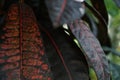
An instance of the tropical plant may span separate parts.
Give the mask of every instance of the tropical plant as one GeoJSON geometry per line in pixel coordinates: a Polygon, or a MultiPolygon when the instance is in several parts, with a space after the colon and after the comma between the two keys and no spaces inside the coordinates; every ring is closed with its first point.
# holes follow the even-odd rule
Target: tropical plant
{"type": "MultiPolygon", "coordinates": [[[[112,39],[110,38],[108,33],[109,19],[108,15],[111,14],[115,15],[117,13],[113,13],[108,9],[110,5],[106,5],[108,2],[108,0],[69,0],[13,0],[1,0],[0,3],[0,80],[111,80],[119,80],[119,66],[110,60],[110,55],[113,53],[118,56],[120,56],[119,52],[114,49],[113,48],[111,43],[112,39]]],[[[120,0],[114,0],[117,4],[119,8],[120,0]]],[[[109,2],[112,3],[114,2],[109,2]]]]}

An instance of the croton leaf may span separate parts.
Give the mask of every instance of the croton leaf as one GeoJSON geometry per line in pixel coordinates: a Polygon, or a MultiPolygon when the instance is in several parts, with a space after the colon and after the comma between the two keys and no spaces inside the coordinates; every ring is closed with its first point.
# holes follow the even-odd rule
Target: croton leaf
{"type": "Polygon", "coordinates": [[[83,2],[83,0],[45,0],[47,8],[48,8],[48,11],[51,19],[54,26],[59,26],[57,25],[62,24],[70,22],[76,19],[79,19],[84,13],[84,4],[80,2],[83,2]]]}
{"type": "Polygon", "coordinates": [[[90,66],[94,68],[95,71],[98,78],[98,80],[110,80],[110,75],[109,71],[108,62],[104,53],[98,41],[94,36],[86,24],[82,21],[77,21],[76,19],[76,21],[70,24],[68,24],[73,34],[79,42],[80,45],[82,50],[83,51],[90,66]]]}
{"type": "Polygon", "coordinates": [[[108,15],[107,10],[105,5],[104,0],[91,0],[92,4],[97,11],[101,14],[106,22],[107,24],[108,22],[108,15]],[[102,6],[101,7],[101,5],[102,5],[102,6]]]}
{"type": "Polygon", "coordinates": [[[100,42],[102,46],[106,46],[111,47],[111,43],[108,33],[107,24],[108,26],[108,14],[106,9],[105,4],[103,0],[99,1],[101,0],[94,1],[96,0],[91,0],[91,1],[93,5],[93,7],[92,7],[86,2],[85,1],[86,7],[88,7],[91,12],[92,10],[92,12],[98,20],[98,24],[97,28],[98,32],[97,37],[100,42]],[[102,5],[104,6],[101,6],[102,5]]]}
{"type": "Polygon", "coordinates": [[[90,27],[91,30],[96,37],[98,33],[97,25],[93,18],[91,14],[86,12],[84,16],[83,15],[82,20],[86,21],[90,27]]]}
{"type": "Polygon", "coordinates": [[[51,32],[49,31],[48,30],[46,35],[46,30],[44,31],[43,36],[45,47],[47,54],[48,59],[51,65],[51,70],[53,74],[54,80],[89,80],[89,70],[88,65],[84,56],[81,51],[71,38],[67,35],[61,27],[51,32]]]}
{"type": "Polygon", "coordinates": [[[43,43],[42,39],[41,34],[39,31],[36,19],[35,20],[35,16],[30,7],[24,4],[13,4],[9,9],[6,19],[6,23],[5,24],[2,28],[2,34],[0,34],[0,80],[51,80],[51,74],[48,62],[46,57],[45,56],[44,46],[43,43]]]}

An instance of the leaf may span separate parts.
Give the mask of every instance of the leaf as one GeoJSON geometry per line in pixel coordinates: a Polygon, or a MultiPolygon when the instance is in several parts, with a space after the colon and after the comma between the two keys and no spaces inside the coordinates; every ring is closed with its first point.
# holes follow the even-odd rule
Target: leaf
{"type": "Polygon", "coordinates": [[[78,40],[83,52],[84,52],[84,54],[86,57],[87,61],[89,64],[89,66],[93,67],[93,68],[95,71],[98,78],[98,80],[110,80],[110,75],[109,71],[108,62],[104,53],[98,41],[94,36],[86,24],[82,21],[77,21],[76,19],[76,21],[70,24],[68,24],[73,34],[76,38],[78,40]]]}
{"type": "Polygon", "coordinates": [[[52,29],[54,28],[51,28],[52,24],[52,23],[49,17],[48,11],[46,7],[45,0],[25,0],[25,3],[30,6],[33,10],[37,19],[37,20],[40,24],[46,28],[52,29]]]}
{"type": "Polygon", "coordinates": [[[87,13],[83,16],[82,20],[86,21],[90,28],[93,34],[96,36],[98,35],[98,31],[97,24],[94,20],[93,16],[89,13],[87,13]]]}
{"type": "Polygon", "coordinates": [[[9,9],[6,19],[6,23],[5,24],[2,28],[2,34],[0,34],[0,80],[51,80],[51,73],[47,59],[45,56],[46,55],[44,49],[44,47],[41,34],[39,31],[38,25],[33,12],[31,8],[28,6],[24,4],[13,4],[9,9]]]}
{"type": "Polygon", "coordinates": [[[93,7],[101,14],[104,19],[107,24],[108,22],[108,15],[107,10],[105,5],[104,0],[91,0],[93,7]],[[101,5],[102,5],[102,6],[101,7],[101,5]]]}
{"type": "Polygon", "coordinates": [[[81,1],[71,0],[45,0],[47,8],[48,8],[48,11],[52,22],[54,26],[58,26],[62,24],[70,22],[80,18],[82,15],[83,17],[84,12],[84,8],[85,8],[83,3],[80,3],[83,1],[79,2],[81,1]]]}
{"type": "Polygon", "coordinates": [[[51,32],[45,31],[43,32],[45,48],[48,54],[47,55],[49,62],[50,60],[51,68],[52,73],[53,71],[54,80],[89,80],[89,69],[84,56],[81,51],[70,37],[66,34],[65,33],[61,27],[51,32]]]}
{"type": "Polygon", "coordinates": [[[112,79],[115,80],[119,80],[120,78],[120,65],[115,64],[111,62],[110,61],[110,66],[112,73],[112,79]]]}
{"type": "MultiPolygon", "coordinates": [[[[97,4],[93,4],[95,5],[99,8],[96,9],[96,7],[91,7],[86,1],[85,3],[86,5],[89,9],[95,16],[98,20],[98,28],[97,26],[98,32],[97,37],[100,42],[102,46],[106,46],[111,47],[111,44],[110,39],[108,33],[107,24],[108,26],[107,22],[108,24],[108,20],[106,16],[107,16],[106,9],[104,4],[104,2],[96,3],[95,1],[92,2],[97,4]],[[105,9],[105,13],[101,11],[103,10],[100,9],[103,9],[101,8],[97,5],[102,5],[102,3],[103,3],[104,6],[102,7],[105,8],[104,11],[105,9]],[[104,15],[105,15],[105,16],[104,17],[104,15]],[[104,36],[103,37],[103,35],[104,35],[104,36]]],[[[93,20],[94,20],[94,19],[93,18],[93,20]]]]}
{"type": "Polygon", "coordinates": [[[90,79],[94,80],[98,80],[95,72],[91,67],[89,71],[90,73],[89,72],[90,76],[90,79]]]}
{"type": "Polygon", "coordinates": [[[113,54],[120,57],[120,52],[116,51],[114,48],[104,47],[106,46],[102,47],[104,51],[109,51],[113,54]]]}

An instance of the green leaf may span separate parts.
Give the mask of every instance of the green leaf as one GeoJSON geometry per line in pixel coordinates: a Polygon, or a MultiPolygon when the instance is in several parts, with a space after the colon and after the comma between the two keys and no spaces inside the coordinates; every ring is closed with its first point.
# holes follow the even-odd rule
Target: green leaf
{"type": "Polygon", "coordinates": [[[112,73],[112,79],[115,80],[120,80],[120,66],[111,62],[110,61],[110,66],[112,73]]]}

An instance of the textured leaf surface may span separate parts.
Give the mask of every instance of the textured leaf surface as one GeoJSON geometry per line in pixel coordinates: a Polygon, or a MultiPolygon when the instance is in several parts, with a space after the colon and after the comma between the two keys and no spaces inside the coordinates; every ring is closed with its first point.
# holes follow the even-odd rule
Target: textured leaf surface
{"type": "Polygon", "coordinates": [[[46,2],[47,7],[49,12],[50,17],[52,21],[53,25],[56,25],[54,26],[61,24],[67,23],[72,21],[76,19],[79,19],[84,13],[84,6],[80,1],[72,0],[45,0],[46,2]]]}
{"type": "Polygon", "coordinates": [[[110,76],[109,71],[108,63],[104,53],[98,41],[94,36],[90,30],[87,26],[83,21],[76,21],[76,22],[69,24],[70,28],[72,32],[79,42],[80,45],[83,51],[86,56],[87,62],[88,60],[89,65],[93,67],[98,77],[98,80],[110,80],[110,76]]]}
{"type": "Polygon", "coordinates": [[[65,33],[63,30],[63,29],[58,28],[57,30],[53,31],[52,30],[51,36],[55,42],[54,44],[56,45],[51,45],[51,41],[50,40],[47,36],[48,35],[45,35],[47,33],[42,33],[44,34],[44,43],[46,48],[45,48],[48,54],[47,55],[51,65],[51,71],[53,72],[54,80],[89,80],[89,75],[88,73],[89,69],[84,56],[80,50],[70,37],[66,34],[65,33]],[[57,47],[54,46],[57,45],[57,47]]]}
{"type": "Polygon", "coordinates": [[[32,11],[27,5],[23,4],[19,5],[20,4],[13,4],[10,8],[7,15],[5,27],[4,25],[2,29],[2,34],[0,34],[0,80],[51,80],[51,76],[49,67],[47,59],[46,60],[44,49],[42,40],[40,32],[39,32],[37,23],[34,15],[32,11]]]}
{"type": "Polygon", "coordinates": [[[110,39],[108,33],[107,24],[108,26],[108,14],[106,9],[105,4],[103,0],[99,1],[101,0],[95,1],[96,0],[91,0],[91,1],[93,5],[93,7],[90,6],[90,5],[86,3],[86,5],[89,9],[91,12],[92,10],[92,12],[98,20],[98,24],[97,28],[98,32],[97,37],[100,42],[102,46],[106,46],[111,47],[111,44],[110,39]],[[101,6],[102,5],[104,6],[101,6]]]}

